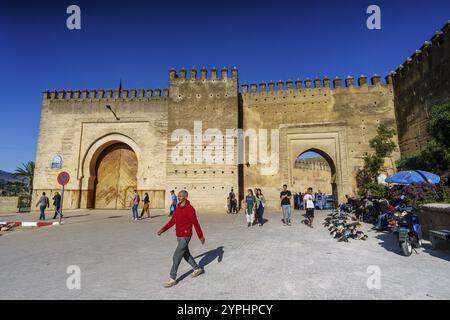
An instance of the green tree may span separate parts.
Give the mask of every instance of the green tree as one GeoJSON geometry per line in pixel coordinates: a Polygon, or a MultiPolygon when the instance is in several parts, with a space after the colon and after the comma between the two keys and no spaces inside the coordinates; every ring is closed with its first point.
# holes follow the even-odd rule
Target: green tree
{"type": "Polygon", "coordinates": [[[369,142],[370,147],[375,151],[371,154],[367,154],[364,158],[364,168],[362,169],[366,173],[360,173],[359,176],[365,176],[369,179],[366,183],[372,182],[375,183],[377,182],[377,178],[381,172],[385,172],[384,164],[385,158],[390,157],[392,153],[396,148],[396,144],[392,139],[396,133],[395,129],[389,128],[384,124],[380,124],[377,129],[377,135],[372,139],[369,142]]]}
{"type": "Polygon", "coordinates": [[[31,200],[31,198],[33,190],[33,182],[34,174],[35,164],[33,161],[29,161],[25,164],[22,164],[22,167],[17,167],[14,173],[12,174],[16,177],[22,177],[27,178],[28,182],[28,189],[30,197],[31,200]]]}
{"type": "Polygon", "coordinates": [[[396,144],[392,139],[396,133],[395,129],[387,127],[385,124],[380,124],[377,129],[377,135],[372,139],[369,142],[370,147],[373,148],[377,157],[385,158],[391,156],[392,152],[396,149],[396,144]]]}
{"type": "Polygon", "coordinates": [[[364,158],[364,167],[358,171],[356,178],[358,189],[358,196],[364,196],[368,191],[381,197],[386,197],[388,189],[383,185],[379,185],[377,179],[380,173],[387,171],[384,167],[385,158],[390,157],[392,153],[396,148],[396,144],[392,139],[396,133],[395,129],[390,128],[384,124],[380,124],[377,129],[377,135],[369,141],[369,145],[375,151],[371,154],[366,154],[364,158]]]}
{"type": "Polygon", "coordinates": [[[450,100],[448,103],[440,105],[435,105],[432,109],[428,120],[427,127],[429,134],[433,137],[436,142],[440,144],[446,148],[450,148],[450,141],[449,137],[450,129],[450,100]]]}

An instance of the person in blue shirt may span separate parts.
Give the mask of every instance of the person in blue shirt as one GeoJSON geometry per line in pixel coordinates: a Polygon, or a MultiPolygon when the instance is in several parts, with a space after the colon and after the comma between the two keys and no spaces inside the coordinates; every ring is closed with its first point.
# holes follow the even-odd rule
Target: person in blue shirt
{"type": "Polygon", "coordinates": [[[173,214],[177,205],[178,201],[177,196],[175,194],[174,190],[171,190],[171,203],[170,212],[168,216],[171,217],[173,214]]]}

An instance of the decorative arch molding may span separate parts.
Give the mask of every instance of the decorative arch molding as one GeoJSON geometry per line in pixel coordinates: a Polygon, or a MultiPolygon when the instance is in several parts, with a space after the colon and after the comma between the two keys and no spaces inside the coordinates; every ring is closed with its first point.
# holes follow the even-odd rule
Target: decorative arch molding
{"type": "Polygon", "coordinates": [[[286,126],[286,133],[287,153],[284,159],[287,170],[286,171],[289,184],[292,184],[293,175],[292,174],[293,167],[298,156],[308,151],[313,151],[319,154],[329,163],[332,173],[331,182],[336,201],[343,201],[345,194],[351,193],[350,172],[347,162],[346,143],[346,129],[345,125],[338,123],[322,125],[315,124],[286,126]]]}
{"type": "Polygon", "coordinates": [[[95,168],[98,158],[103,151],[108,147],[114,144],[119,143],[123,143],[128,145],[135,153],[138,161],[138,165],[137,176],[142,176],[141,171],[142,171],[141,160],[142,151],[138,145],[133,139],[126,135],[119,133],[110,133],[99,138],[92,143],[88,148],[82,160],[80,180],[87,178],[93,181],[89,181],[87,185],[84,184],[83,189],[91,189],[91,185],[95,179],[95,168]]]}
{"type": "Polygon", "coordinates": [[[318,154],[323,158],[324,158],[330,167],[332,176],[332,178],[331,182],[334,183],[335,183],[336,177],[336,169],[335,160],[327,153],[319,149],[315,148],[310,148],[298,154],[297,158],[298,158],[302,155],[308,152],[313,152],[318,154]]]}

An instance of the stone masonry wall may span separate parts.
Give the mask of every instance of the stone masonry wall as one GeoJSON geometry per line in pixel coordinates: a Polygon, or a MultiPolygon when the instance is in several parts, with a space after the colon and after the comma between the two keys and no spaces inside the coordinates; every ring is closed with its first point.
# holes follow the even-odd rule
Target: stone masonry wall
{"type": "Polygon", "coordinates": [[[219,71],[213,68],[210,72],[203,68],[197,76],[197,69],[191,69],[187,77],[186,70],[182,69],[178,72],[171,70],[170,75],[168,122],[167,177],[167,201],[169,201],[169,192],[172,188],[176,192],[186,188],[189,192],[189,198],[195,207],[203,211],[214,212],[225,212],[226,198],[232,186],[237,194],[238,188],[238,167],[235,161],[230,161],[237,158],[237,148],[226,148],[225,134],[227,129],[237,130],[238,126],[238,74],[235,68],[230,72],[225,68],[219,71]],[[215,159],[205,160],[205,155],[211,142],[222,142],[222,157],[211,152],[215,159]],[[173,150],[182,140],[193,147],[189,150],[173,155],[173,150]],[[181,128],[184,132],[179,139],[172,135],[178,133],[181,128]],[[214,133],[213,129],[220,130],[214,133]],[[197,133],[194,126],[196,122],[197,133]]]}
{"type": "MultiPolygon", "coordinates": [[[[257,84],[243,85],[242,92],[244,130],[265,128],[269,130],[278,129],[280,133],[280,163],[278,171],[267,175],[261,175],[262,164],[244,165],[244,189],[261,187],[272,208],[279,208],[279,193],[285,183],[292,191],[305,186],[296,186],[292,172],[295,161],[300,154],[309,150],[316,151],[326,158],[332,168],[332,180],[336,185],[336,191],[341,202],[346,194],[356,194],[355,176],[358,169],[362,167],[364,154],[370,151],[369,140],[375,136],[377,127],[381,122],[395,128],[394,100],[391,78],[387,78],[388,84],[382,86],[379,76],[375,75],[369,85],[366,76],[359,77],[357,87],[352,77],[345,78],[345,88],[341,79],[334,79],[332,89],[330,79],[298,80],[294,82],[290,80],[285,83],[283,81],[264,83],[257,84]]],[[[394,161],[399,158],[399,152],[395,152],[392,158],[385,163],[392,173],[394,161]]]]}
{"type": "Polygon", "coordinates": [[[137,189],[141,192],[150,191],[152,195],[159,194],[161,199],[154,199],[152,207],[164,207],[164,192],[166,188],[165,179],[166,175],[165,168],[167,141],[167,109],[168,91],[154,90],[130,90],[124,89],[120,95],[118,90],[101,90],[96,90],[44,92],[43,98],[35,168],[33,203],[44,190],[52,198],[54,191],[60,191],[60,187],[56,181],[57,174],[61,171],[68,171],[71,176],[71,180],[67,186],[64,202],[64,208],[68,209],[83,208],[89,207],[88,195],[92,190],[92,175],[95,171],[94,157],[88,158],[95,152],[114,142],[125,142],[131,145],[137,155],[139,164],[138,171],[137,189]],[[62,156],[62,170],[51,170],[51,158],[57,154],[62,156]],[[121,120],[116,120],[111,112],[105,106],[109,104],[121,120]]]}
{"type": "Polygon", "coordinates": [[[422,47],[418,50],[392,74],[395,97],[395,107],[400,149],[403,156],[416,154],[425,148],[429,140],[429,136],[426,129],[427,122],[432,106],[450,101],[450,20],[445,26],[432,37],[431,41],[426,41],[422,47]]]}

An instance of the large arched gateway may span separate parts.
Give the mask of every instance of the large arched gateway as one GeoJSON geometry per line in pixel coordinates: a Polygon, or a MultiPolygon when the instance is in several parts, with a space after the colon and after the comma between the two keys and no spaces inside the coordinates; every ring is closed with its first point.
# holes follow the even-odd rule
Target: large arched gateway
{"type": "Polygon", "coordinates": [[[96,163],[94,189],[94,207],[102,209],[120,209],[130,207],[130,201],[133,191],[137,186],[137,157],[131,147],[124,143],[116,143],[106,148],[99,156],[96,163]]]}
{"type": "Polygon", "coordinates": [[[80,188],[84,190],[83,195],[80,200],[80,207],[103,209],[124,209],[130,207],[130,203],[131,195],[134,189],[139,190],[139,179],[141,167],[139,164],[141,156],[141,151],[135,141],[127,136],[117,133],[100,137],[88,147],[82,162],[82,174],[80,177],[80,188]]]}
{"type": "Polygon", "coordinates": [[[295,192],[296,191],[302,192],[307,190],[307,188],[312,187],[315,192],[320,191],[328,195],[332,195],[335,202],[338,200],[338,193],[336,179],[336,166],[332,158],[328,154],[321,150],[314,148],[302,152],[295,160],[293,165],[292,174],[293,179],[292,184],[295,192]],[[304,155],[308,155],[305,158],[304,155]]]}

